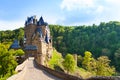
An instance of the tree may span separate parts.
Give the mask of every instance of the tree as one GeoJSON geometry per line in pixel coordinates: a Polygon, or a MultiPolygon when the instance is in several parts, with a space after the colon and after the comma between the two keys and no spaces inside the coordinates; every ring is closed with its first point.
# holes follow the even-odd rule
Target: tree
{"type": "Polygon", "coordinates": [[[110,76],[114,74],[115,74],[115,69],[112,65],[112,67],[109,66],[110,62],[110,61],[107,56],[102,56],[98,58],[97,59],[97,68],[96,75],[105,76],[110,76]]]}
{"type": "Polygon", "coordinates": [[[84,55],[83,60],[82,64],[83,68],[84,68],[89,71],[90,69],[90,64],[92,59],[92,55],[91,52],[87,51],[86,50],[84,54],[85,56],[84,55]]]}
{"type": "Polygon", "coordinates": [[[17,65],[17,63],[14,56],[13,55],[12,51],[8,51],[8,47],[7,49],[6,46],[2,44],[0,44],[0,76],[3,77],[8,77],[14,74],[14,70],[17,65]]]}
{"type": "Polygon", "coordinates": [[[120,72],[120,67],[119,69],[120,65],[120,61],[118,61],[120,58],[120,48],[117,50],[116,51],[114,55],[115,63],[116,67],[120,72]]]}
{"type": "MultiPolygon", "coordinates": [[[[102,55],[107,56],[108,56],[111,61],[111,64],[115,65],[116,69],[116,70],[120,72],[120,64],[119,66],[118,62],[114,55],[116,55],[116,49],[117,51],[120,47],[120,22],[114,21],[107,22],[109,23],[102,22],[98,25],[93,24],[92,26],[84,26],[86,25],[80,26],[67,26],[53,25],[49,25],[50,29],[50,32],[52,36],[53,41],[53,45],[62,55],[66,55],[66,53],[74,53],[84,55],[85,50],[88,50],[92,52],[94,57],[97,58],[102,55]],[[90,46],[90,47],[88,46],[89,44],[90,46]],[[116,59],[116,61],[114,60],[116,59]]],[[[4,31],[0,31],[0,40],[2,43],[5,42],[10,42],[14,40],[15,38],[19,40],[20,40],[20,45],[24,45],[22,44],[23,40],[24,30],[23,28],[20,28],[12,31],[8,30],[4,31]]]]}
{"type": "Polygon", "coordinates": [[[61,67],[61,64],[63,60],[62,55],[59,53],[54,49],[53,48],[52,56],[53,57],[49,60],[48,65],[50,68],[55,69],[55,66],[57,66],[61,67]]]}
{"type": "Polygon", "coordinates": [[[15,55],[17,56],[21,56],[24,55],[24,51],[21,49],[19,49],[15,51],[15,55]]]}
{"type": "Polygon", "coordinates": [[[82,66],[83,57],[80,55],[78,55],[77,58],[77,66],[80,67],[82,66]]]}
{"type": "Polygon", "coordinates": [[[63,65],[64,69],[68,72],[66,73],[70,73],[74,72],[76,65],[74,58],[71,54],[67,54],[65,57],[65,60],[63,61],[63,65]]]}

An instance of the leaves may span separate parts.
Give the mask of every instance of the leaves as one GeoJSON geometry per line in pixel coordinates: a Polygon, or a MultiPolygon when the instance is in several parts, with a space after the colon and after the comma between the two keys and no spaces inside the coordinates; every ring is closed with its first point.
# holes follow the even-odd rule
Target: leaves
{"type": "Polygon", "coordinates": [[[110,76],[114,74],[115,74],[115,69],[116,68],[112,67],[109,66],[110,62],[110,61],[107,56],[102,56],[98,58],[97,59],[97,67],[96,65],[97,69],[96,75],[105,76],[110,76]]]}
{"type": "Polygon", "coordinates": [[[62,55],[59,53],[54,49],[52,55],[52,57],[48,63],[50,68],[54,69],[55,66],[60,66],[61,68],[61,64],[63,60],[62,55]]]}
{"type": "Polygon", "coordinates": [[[83,57],[83,61],[82,64],[85,69],[89,71],[90,69],[89,70],[90,66],[90,63],[92,59],[92,55],[91,52],[87,51],[86,50],[84,54],[86,55],[83,57]]]}
{"type": "Polygon", "coordinates": [[[75,61],[72,55],[71,54],[67,54],[65,57],[65,60],[63,62],[64,69],[68,72],[66,73],[72,72],[70,73],[74,72],[76,65],[75,61]]]}
{"type": "MultiPolygon", "coordinates": [[[[108,56],[111,61],[111,65],[115,65],[117,71],[120,72],[120,62],[116,59],[119,59],[120,58],[115,55],[120,55],[116,52],[120,47],[120,22],[116,21],[111,21],[107,23],[103,22],[102,22],[98,25],[93,24],[92,26],[84,26],[86,25],[80,26],[69,26],[53,25],[49,25],[51,34],[52,36],[53,47],[54,47],[61,53],[65,56],[67,52],[68,53],[74,53],[78,54],[82,56],[84,56],[84,52],[87,50],[92,52],[93,57],[96,59],[101,56],[108,56]]],[[[19,29],[13,30],[14,31],[9,30],[5,31],[0,31],[0,42],[10,42],[14,40],[15,38],[19,38],[17,39],[20,40],[22,46],[22,40],[24,33],[24,29],[22,28],[19,29]]]]}
{"type": "Polygon", "coordinates": [[[111,68],[110,63],[112,61],[109,60],[107,56],[101,56],[97,58],[97,60],[93,58],[91,52],[87,51],[84,53],[86,55],[83,57],[83,61],[82,64],[83,68],[84,68],[88,71],[92,73],[93,75],[106,76],[110,76],[114,74],[115,74],[115,68],[112,66],[111,68]]]}
{"type": "Polygon", "coordinates": [[[13,74],[14,74],[14,69],[16,68],[17,64],[17,62],[15,60],[15,56],[13,54],[14,51],[13,50],[9,51],[8,52],[8,48],[6,48],[6,46],[2,44],[0,44],[0,76],[4,77],[8,77],[13,74]]]}
{"type": "Polygon", "coordinates": [[[19,49],[15,51],[15,55],[18,56],[20,56],[24,55],[25,52],[21,49],[19,49]]]}

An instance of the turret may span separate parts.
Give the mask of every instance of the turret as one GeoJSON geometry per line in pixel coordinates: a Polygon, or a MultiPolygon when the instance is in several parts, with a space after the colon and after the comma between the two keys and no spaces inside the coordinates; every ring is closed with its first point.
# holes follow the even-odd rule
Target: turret
{"type": "Polygon", "coordinates": [[[38,26],[47,26],[49,24],[46,22],[44,22],[42,15],[37,23],[38,26]]]}
{"type": "Polygon", "coordinates": [[[10,47],[9,49],[15,49],[16,50],[21,48],[19,44],[18,40],[14,40],[14,41],[10,47]]]}
{"type": "Polygon", "coordinates": [[[32,37],[34,32],[35,32],[37,25],[37,21],[36,16],[31,16],[33,17],[28,17],[25,23],[25,34],[26,44],[29,44],[30,46],[31,42],[31,37],[32,37]]]}

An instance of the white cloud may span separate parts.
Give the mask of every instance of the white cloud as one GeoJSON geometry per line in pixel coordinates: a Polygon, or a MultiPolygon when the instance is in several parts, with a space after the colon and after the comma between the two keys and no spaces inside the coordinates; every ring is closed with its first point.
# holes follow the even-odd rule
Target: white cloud
{"type": "Polygon", "coordinates": [[[106,8],[101,1],[99,4],[99,1],[95,0],[86,0],[88,1],[84,0],[63,0],[60,6],[62,10],[64,9],[68,11],[72,11],[83,12],[83,11],[88,14],[92,14],[90,13],[94,14],[92,13],[96,14],[99,14],[103,12],[106,8]]]}
{"type": "Polygon", "coordinates": [[[84,0],[63,0],[60,6],[61,6],[62,9],[66,9],[70,11],[74,9],[79,9],[86,8],[90,7],[88,8],[93,7],[94,7],[95,0],[86,0],[88,1],[84,0]]]}
{"type": "Polygon", "coordinates": [[[61,17],[49,16],[44,16],[46,17],[43,16],[45,22],[48,22],[48,24],[56,24],[57,22],[60,18],[61,17]]]}
{"type": "Polygon", "coordinates": [[[97,13],[99,13],[103,12],[104,8],[103,6],[98,6],[98,8],[96,10],[97,13]]]}
{"type": "MultiPolygon", "coordinates": [[[[71,24],[74,19],[74,18],[78,18],[75,21],[75,22],[89,24],[90,23],[96,23],[94,24],[98,23],[97,24],[101,22],[116,21],[120,21],[120,7],[119,3],[120,5],[120,0],[62,0],[61,5],[60,3],[61,10],[66,12],[68,13],[63,15],[65,15],[65,20],[72,20],[68,22],[71,22],[71,24]]],[[[78,23],[74,23],[76,24],[78,23]]]]}
{"type": "Polygon", "coordinates": [[[120,4],[120,0],[105,0],[106,2],[110,4],[119,5],[120,4]]]}
{"type": "Polygon", "coordinates": [[[0,20],[0,31],[3,30],[12,30],[16,29],[20,27],[24,27],[24,21],[4,21],[0,20]]]}

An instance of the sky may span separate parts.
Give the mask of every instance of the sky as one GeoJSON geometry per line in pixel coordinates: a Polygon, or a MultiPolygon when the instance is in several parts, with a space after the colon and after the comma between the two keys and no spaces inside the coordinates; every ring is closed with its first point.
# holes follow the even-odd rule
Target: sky
{"type": "Polygon", "coordinates": [[[37,19],[39,19],[42,15],[45,22],[48,22],[48,24],[55,24],[68,26],[89,25],[95,24],[99,25],[101,21],[102,22],[116,21],[120,21],[120,0],[0,0],[0,31],[3,30],[12,30],[16,29],[20,27],[24,27],[25,21],[27,18],[28,17],[35,15],[37,16],[37,19]]]}

